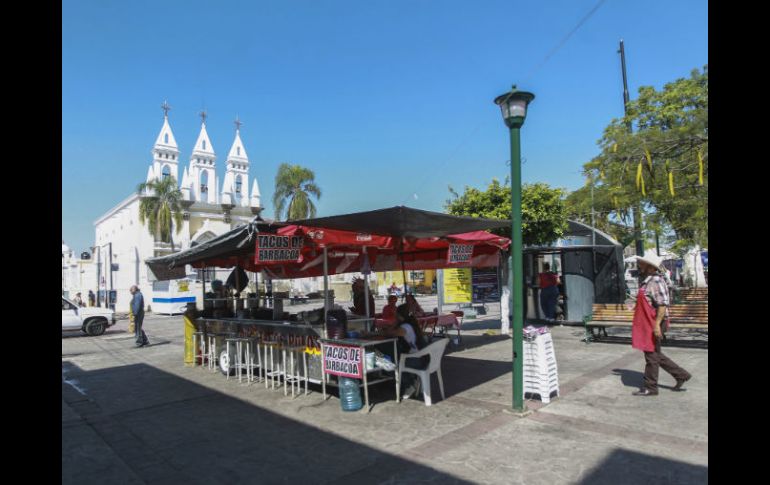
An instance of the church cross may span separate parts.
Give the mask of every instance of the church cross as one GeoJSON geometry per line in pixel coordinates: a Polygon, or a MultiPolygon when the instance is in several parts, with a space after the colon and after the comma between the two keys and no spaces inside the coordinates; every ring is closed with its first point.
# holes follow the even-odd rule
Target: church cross
{"type": "Polygon", "coordinates": [[[161,106],[164,112],[164,116],[166,116],[167,118],[168,113],[171,109],[171,107],[164,99],[164,103],[161,106]]]}

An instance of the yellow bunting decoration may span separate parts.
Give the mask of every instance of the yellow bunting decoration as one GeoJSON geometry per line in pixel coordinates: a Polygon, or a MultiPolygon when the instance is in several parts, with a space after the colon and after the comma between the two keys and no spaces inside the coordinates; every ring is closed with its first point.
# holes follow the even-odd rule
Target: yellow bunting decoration
{"type": "Polygon", "coordinates": [[[640,177],[641,183],[641,187],[642,195],[645,196],[646,196],[645,186],[643,177],[640,177]]]}
{"type": "Polygon", "coordinates": [[[652,170],[652,162],[651,155],[649,151],[650,150],[645,149],[645,155],[647,159],[650,170],[652,170]]]}
{"type": "Polygon", "coordinates": [[[669,186],[670,192],[672,197],[676,196],[675,195],[673,180],[673,172],[669,172],[668,175],[669,186]]]}
{"type": "Polygon", "coordinates": [[[642,161],[640,161],[637,168],[636,181],[636,185],[637,189],[639,189],[642,183],[642,161]]]}
{"type": "Polygon", "coordinates": [[[612,152],[615,153],[617,152],[618,144],[616,143],[614,143],[612,148],[612,152]]]}
{"type": "Polygon", "coordinates": [[[699,164],[699,185],[703,186],[704,185],[703,174],[704,168],[703,159],[700,151],[697,152],[697,153],[699,164]]]}

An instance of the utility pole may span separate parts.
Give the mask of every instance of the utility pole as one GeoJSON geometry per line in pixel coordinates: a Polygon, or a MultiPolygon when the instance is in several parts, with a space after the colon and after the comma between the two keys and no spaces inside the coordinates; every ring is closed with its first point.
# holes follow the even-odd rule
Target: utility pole
{"type": "MultiPolygon", "coordinates": [[[[640,203],[633,206],[634,233],[636,244],[636,253],[639,257],[644,255],[644,246],[641,234],[641,227],[642,217],[640,203]]],[[[627,115],[627,106],[629,102],[629,96],[627,84],[626,66],[625,59],[624,43],[621,38],[619,52],[621,57],[623,85],[624,115],[627,115]]],[[[630,121],[626,124],[630,134],[632,131],[632,125],[630,121]]]]}

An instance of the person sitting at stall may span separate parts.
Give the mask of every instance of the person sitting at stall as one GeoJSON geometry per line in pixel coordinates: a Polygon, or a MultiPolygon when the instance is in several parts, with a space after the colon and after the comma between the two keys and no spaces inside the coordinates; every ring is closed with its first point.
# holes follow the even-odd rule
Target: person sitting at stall
{"type": "Polygon", "coordinates": [[[425,315],[425,313],[417,301],[414,295],[410,293],[406,297],[406,303],[408,306],[410,314],[416,317],[420,317],[425,315]]]}
{"type": "MultiPolygon", "coordinates": [[[[353,281],[352,286],[353,300],[354,306],[349,308],[354,315],[367,316],[366,309],[366,304],[364,280],[356,277],[353,281]]],[[[370,291],[369,296],[369,312],[368,317],[374,317],[375,310],[374,309],[374,298],[370,291]]]]}
{"type": "Polygon", "coordinates": [[[396,323],[396,314],[398,297],[395,295],[389,295],[387,305],[383,309],[381,318],[386,321],[396,323]]]}
{"type": "MultiPolygon", "coordinates": [[[[398,337],[397,344],[399,355],[417,352],[427,346],[427,342],[422,333],[419,325],[416,321],[415,316],[410,313],[408,304],[402,304],[397,307],[396,312],[396,326],[391,328],[383,329],[383,335],[391,337],[398,337]]],[[[405,400],[411,398],[410,397],[419,393],[420,381],[417,375],[410,373],[401,373],[401,394],[405,400]]],[[[430,356],[423,356],[418,358],[407,358],[405,362],[406,367],[423,370],[428,367],[430,356]]]]}

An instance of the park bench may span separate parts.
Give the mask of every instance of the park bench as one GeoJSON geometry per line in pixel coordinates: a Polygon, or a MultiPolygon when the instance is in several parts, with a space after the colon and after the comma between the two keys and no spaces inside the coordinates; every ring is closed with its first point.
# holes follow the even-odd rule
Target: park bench
{"type": "MultiPolygon", "coordinates": [[[[606,327],[631,327],[634,313],[634,305],[618,304],[593,304],[592,314],[585,319],[585,342],[593,341],[602,336],[607,336],[606,327]]],[[[674,304],[669,307],[669,329],[708,329],[708,303],[690,303],[688,304],[674,304]]]]}
{"type": "Polygon", "coordinates": [[[697,303],[708,303],[708,287],[700,287],[698,288],[684,288],[679,290],[679,298],[680,302],[684,304],[697,303]]]}

